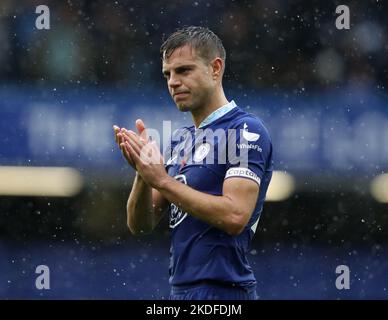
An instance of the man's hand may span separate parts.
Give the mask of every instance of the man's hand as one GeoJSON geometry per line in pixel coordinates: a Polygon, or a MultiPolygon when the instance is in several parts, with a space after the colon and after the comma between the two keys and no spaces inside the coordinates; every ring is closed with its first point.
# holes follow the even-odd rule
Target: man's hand
{"type": "Polygon", "coordinates": [[[124,128],[121,128],[115,125],[113,127],[114,131],[115,141],[121,151],[123,156],[130,165],[132,167],[136,170],[135,164],[134,163],[131,157],[122,146],[121,146],[124,141],[124,138],[128,131],[124,128]]]}
{"type": "MultiPolygon", "coordinates": [[[[115,125],[113,125],[115,140],[115,141],[118,145],[124,157],[131,166],[136,170],[135,164],[134,164],[133,160],[130,155],[125,149],[122,144],[124,143],[126,138],[128,138],[129,132],[126,128],[121,128],[115,125]]],[[[140,137],[141,141],[145,142],[149,141],[145,126],[142,120],[138,119],[135,124],[138,131],[138,136],[140,137]]],[[[130,131],[133,133],[135,132],[130,131]]]]}
{"type": "Polygon", "coordinates": [[[122,134],[122,142],[120,142],[120,147],[128,158],[130,158],[136,169],[146,183],[155,188],[158,189],[164,180],[164,179],[169,178],[164,166],[164,161],[159,149],[155,142],[149,140],[146,134],[146,130],[144,124],[141,120],[136,120],[136,126],[139,134],[129,130],[122,134]]]}

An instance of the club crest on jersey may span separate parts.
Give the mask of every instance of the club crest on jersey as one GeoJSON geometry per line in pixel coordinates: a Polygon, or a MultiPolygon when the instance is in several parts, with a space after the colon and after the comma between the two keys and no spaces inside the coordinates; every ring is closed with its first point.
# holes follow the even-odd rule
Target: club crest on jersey
{"type": "Polygon", "coordinates": [[[196,149],[196,150],[193,157],[193,161],[196,162],[201,162],[208,154],[211,148],[210,144],[209,143],[205,143],[201,145],[196,149]]]}
{"type": "MultiPolygon", "coordinates": [[[[180,224],[186,217],[188,213],[181,211],[183,210],[173,203],[171,203],[170,206],[170,220],[169,224],[170,228],[174,228],[180,224]]],[[[174,177],[177,180],[187,185],[186,175],[181,174],[174,177]]]]}

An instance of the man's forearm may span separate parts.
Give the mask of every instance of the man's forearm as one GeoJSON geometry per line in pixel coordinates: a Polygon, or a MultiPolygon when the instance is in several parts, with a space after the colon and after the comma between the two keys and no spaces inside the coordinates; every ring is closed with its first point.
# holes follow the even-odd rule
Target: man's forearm
{"type": "Polygon", "coordinates": [[[127,223],[129,228],[133,234],[147,233],[151,232],[154,226],[154,212],[152,202],[152,188],[146,184],[139,174],[137,173],[133,186],[128,199],[127,206],[127,223]]]}
{"type": "Polygon", "coordinates": [[[171,177],[167,177],[157,189],[165,198],[193,216],[226,232],[232,235],[238,234],[241,230],[241,227],[245,221],[241,221],[242,217],[232,199],[226,196],[216,196],[207,194],[196,190],[178,181],[171,177]]]}

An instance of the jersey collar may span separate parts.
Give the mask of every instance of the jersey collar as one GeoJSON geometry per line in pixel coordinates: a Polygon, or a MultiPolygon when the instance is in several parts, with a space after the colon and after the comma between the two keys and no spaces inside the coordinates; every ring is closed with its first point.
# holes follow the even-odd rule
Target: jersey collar
{"type": "Polygon", "coordinates": [[[214,111],[202,121],[198,127],[198,129],[210,124],[216,120],[220,118],[227,113],[237,106],[233,99],[232,101],[225,105],[224,105],[216,110],[214,111]]]}

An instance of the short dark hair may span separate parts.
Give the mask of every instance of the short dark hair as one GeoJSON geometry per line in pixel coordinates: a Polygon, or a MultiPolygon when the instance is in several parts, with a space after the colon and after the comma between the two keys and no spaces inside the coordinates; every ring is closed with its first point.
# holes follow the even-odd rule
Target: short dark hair
{"type": "Polygon", "coordinates": [[[217,57],[219,57],[225,61],[226,57],[226,52],[221,40],[216,34],[206,27],[196,26],[189,26],[178,29],[167,38],[161,46],[160,51],[162,59],[167,58],[178,48],[189,45],[196,51],[201,58],[208,62],[217,57]]]}

